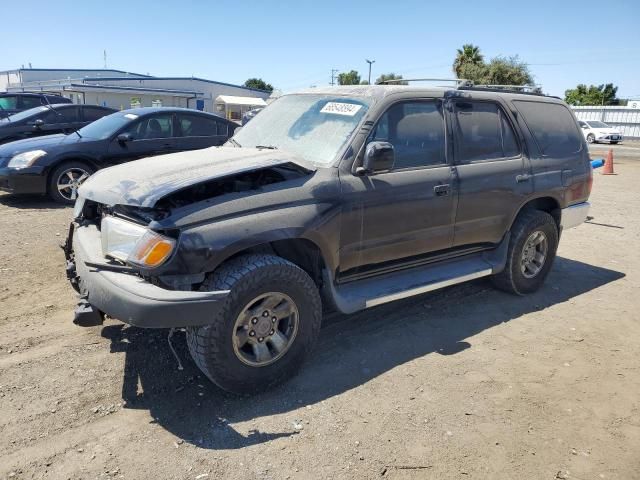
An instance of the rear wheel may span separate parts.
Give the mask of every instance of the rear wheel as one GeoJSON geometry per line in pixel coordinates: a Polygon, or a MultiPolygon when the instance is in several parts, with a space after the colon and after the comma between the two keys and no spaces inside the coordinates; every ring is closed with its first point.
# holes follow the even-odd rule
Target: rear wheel
{"type": "Polygon", "coordinates": [[[55,201],[59,203],[72,205],[75,201],[77,197],[77,192],[80,185],[96,170],[85,163],[81,162],[65,162],[54,169],[49,180],[49,196],[55,201]]]}
{"type": "Polygon", "coordinates": [[[218,268],[204,283],[202,290],[231,290],[217,314],[212,316],[210,325],[187,328],[187,341],[190,352],[195,362],[207,377],[223,389],[238,394],[249,394],[258,392],[285,381],[293,376],[311,350],[319,333],[321,321],[321,301],[316,285],[306,272],[294,264],[280,257],[269,255],[250,254],[232,260],[218,268]]]}
{"type": "Polygon", "coordinates": [[[507,292],[521,295],[534,292],[541,287],[549,272],[556,254],[558,242],[558,229],[554,218],[548,213],[537,210],[529,210],[521,213],[512,227],[506,265],[504,270],[492,277],[493,282],[496,287],[507,292]]]}

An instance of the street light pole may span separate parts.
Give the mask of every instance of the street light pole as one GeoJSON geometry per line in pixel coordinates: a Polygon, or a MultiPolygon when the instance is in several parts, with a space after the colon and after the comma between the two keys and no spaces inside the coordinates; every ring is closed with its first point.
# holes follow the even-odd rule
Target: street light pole
{"type": "Polygon", "coordinates": [[[370,86],[371,83],[371,72],[372,64],[375,63],[375,60],[370,60],[366,59],[366,61],[369,65],[368,82],[370,86]]]}

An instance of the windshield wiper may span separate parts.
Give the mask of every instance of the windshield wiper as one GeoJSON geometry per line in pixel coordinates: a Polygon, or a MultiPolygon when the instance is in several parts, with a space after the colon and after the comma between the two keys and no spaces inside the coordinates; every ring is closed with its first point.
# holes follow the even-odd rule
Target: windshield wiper
{"type": "Polygon", "coordinates": [[[254,148],[261,149],[265,149],[276,150],[279,148],[273,145],[258,145],[254,148]]]}
{"type": "Polygon", "coordinates": [[[228,141],[232,143],[236,146],[241,148],[241,145],[237,141],[232,138],[229,138],[228,141]]]}

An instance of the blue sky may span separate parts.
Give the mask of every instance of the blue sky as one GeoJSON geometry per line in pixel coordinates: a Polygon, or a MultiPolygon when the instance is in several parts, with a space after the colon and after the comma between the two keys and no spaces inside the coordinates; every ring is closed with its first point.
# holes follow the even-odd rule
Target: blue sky
{"type": "Polygon", "coordinates": [[[381,73],[394,72],[409,77],[451,77],[451,65],[457,48],[468,42],[479,45],[485,57],[518,55],[529,64],[536,81],[549,93],[559,95],[579,83],[596,84],[612,82],[619,86],[619,97],[640,97],[640,1],[575,1],[502,2],[489,0],[466,5],[462,2],[394,1],[241,1],[202,1],[118,0],[85,2],[57,0],[53,3],[36,0],[28,2],[7,2],[3,7],[3,40],[0,49],[0,71],[29,64],[42,68],[102,68],[103,50],[107,49],[108,67],[161,76],[196,76],[233,83],[243,83],[248,77],[258,76],[284,91],[329,83],[331,68],[343,70],[357,69],[365,79],[367,72],[366,58],[374,59],[372,79],[381,73]]]}

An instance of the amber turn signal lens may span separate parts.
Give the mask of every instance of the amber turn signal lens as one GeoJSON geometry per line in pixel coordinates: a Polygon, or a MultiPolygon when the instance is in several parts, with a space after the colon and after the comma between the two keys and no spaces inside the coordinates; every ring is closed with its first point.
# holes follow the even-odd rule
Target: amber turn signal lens
{"type": "Polygon", "coordinates": [[[169,258],[175,246],[175,240],[161,235],[154,232],[148,231],[138,242],[134,250],[129,257],[127,261],[146,267],[155,267],[161,264],[169,258]]]}

